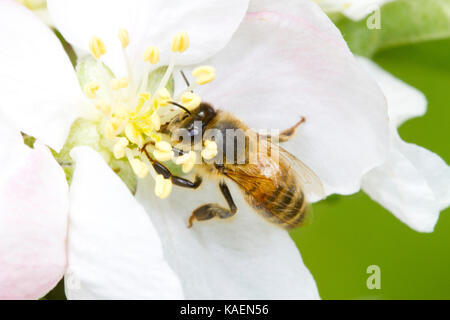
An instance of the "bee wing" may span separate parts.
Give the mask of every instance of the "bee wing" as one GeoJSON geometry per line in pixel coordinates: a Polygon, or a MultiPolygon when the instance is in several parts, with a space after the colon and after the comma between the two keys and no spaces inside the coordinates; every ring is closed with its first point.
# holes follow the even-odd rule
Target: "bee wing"
{"type": "Polygon", "coordinates": [[[323,185],[321,181],[317,175],[305,164],[293,155],[281,147],[278,147],[279,153],[280,161],[285,161],[287,166],[289,166],[292,171],[298,178],[302,186],[308,200],[314,202],[322,199],[326,196],[323,185]]]}

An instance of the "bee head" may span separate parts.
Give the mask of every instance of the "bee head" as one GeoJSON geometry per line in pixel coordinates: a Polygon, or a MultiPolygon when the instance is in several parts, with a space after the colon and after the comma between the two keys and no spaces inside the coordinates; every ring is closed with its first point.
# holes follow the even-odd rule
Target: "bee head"
{"type": "Polygon", "coordinates": [[[176,142],[187,143],[191,144],[197,141],[201,141],[204,132],[206,127],[211,120],[215,117],[216,113],[215,109],[211,105],[207,103],[201,103],[198,107],[192,110],[188,113],[186,112],[170,122],[168,128],[176,142]]]}

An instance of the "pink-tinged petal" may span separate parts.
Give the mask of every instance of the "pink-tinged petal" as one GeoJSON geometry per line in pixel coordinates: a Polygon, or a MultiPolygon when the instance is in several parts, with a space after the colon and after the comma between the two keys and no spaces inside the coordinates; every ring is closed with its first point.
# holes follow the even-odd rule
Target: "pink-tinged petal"
{"type": "Polygon", "coordinates": [[[63,145],[73,120],[81,114],[80,104],[82,96],[78,82],[70,61],[54,33],[29,10],[14,1],[5,0],[0,2],[0,41],[2,45],[0,52],[0,72],[1,102],[0,109],[7,118],[20,130],[37,138],[54,149],[59,150],[63,145]]]}
{"type": "Polygon", "coordinates": [[[349,194],[359,190],[361,177],[385,159],[389,142],[388,117],[385,98],[377,85],[365,71],[359,66],[336,28],[316,4],[309,1],[299,1],[290,13],[272,11],[252,12],[248,14],[227,47],[208,62],[216,68],[217,78],[210,84],[202,86],[199,90],[203,99],[210,102],[218,108],[229,110],[253,128],[286,129],[296,123],[303,115],[307,121],[299,127],[297,136],[285,145],[286,149],[306,163],[321,179],[328,194],[333,193],[349,194]]]}
{"type": "Polygon", "coordinates": [[[363,178],[362,188],[369,196],[391,212],[404,223],[416,230],[422,232],[432,232],[438,220],[440,211],[449,206],[450,202],[450,167],[437,155],[417,145],[405,143],[396,134],[392,150],[385,164],[374,169],[363,178]]]}
{"type": "Polygon", "coordinates": [[[150,180],[140,180],[136,197],[145,208],[160,236],[167,260],[180,279],[186,299],[319,299],[319,294],[314,279],[304,264],[297,248],[286,231],[266,221],[250,208],[235,185],[229,182],[230,191],[239,210],[233,218],[223,220],[215,219],[208,221],[195,223],[191,229],[187,228],[189,216],[194,209],[208,202],[217,203],[226,206],[216,182],[204,181],[198,190],[193,191],[175,187],[169,198],[162,200],[154,196],[154,186],[150,180]]]}
{"type": "Polygon", "coordinates": [[[161,60],[160,65],[168,64],[171,52],[170,47],[172,39],[176,32],[183,31],[188,32],[190,40],[190,48],[177,58],[177,64],[189,64],[199,62],[213,55],[225,46],[238,26],[245,14],[248,4],[248,0],[192,0],[188,1],[178,0],[167,1],[163,0],[119,0],[115,1],[105,0],[48,0],[48,9],[55,24],[69,42],[79,49],[87,51],[89,42],[93,35],[101,37],[105,42],[107,49],[104,59],[116,74],[124,74],[125,66],[119,41],[117,36],[119,28],[126,28],[129,32],[130,44],[127,50],[131,59],[135,72],[142,72],[143,68],[142,56],[146,47],[150,45],[158,46],[161,50],[161,60]]]}
{"type": "Polygon", "coordinates": [[[362,57],[357,57],[358,61],[371,75],[378,84],[386,97],[388,104],[388,112],[391,124],[397,127],[407,120],[416,117],[424,115],[427,108],[427,101],[422,92],[398,79],[389,73],[385,71],[369,59],[362,57]]]}
{"type": "Polygon", "coordinates": [[[17,147],[17,156],[13,165],[9,166],[8,174],[3,173],[0,178],[0,299],[35,299],[41,297],[54,287],[64,274],[66,263],[66,238],[68,207],[68,188],[63,170],[54,159],[47,147],[36,142],[35,149],[30,149],[22,143],[22,147],[17,147]]]}
{"type": "Polygon", "coordinates": [[[107,165],[100,155],[88,147],[77,147],[70,153],[76,161],[76,167],[70,189],[70,198],[71,202],[68,244],[68,270],[65,276],[66,295],[70,299],[182,299],[183,295],[178,278],[166,262],[159,237],[144,209],[135,199],[121,180],[107,165]]]}

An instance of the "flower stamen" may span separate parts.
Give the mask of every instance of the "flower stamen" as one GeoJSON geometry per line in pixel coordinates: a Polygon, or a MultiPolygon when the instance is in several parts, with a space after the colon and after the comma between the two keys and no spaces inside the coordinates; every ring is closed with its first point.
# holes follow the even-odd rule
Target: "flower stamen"
{"type": "Polygon", "coordinates": [[[118,32],[118,36],[121,43],[123,49],[125,49],[129,44],[129,35],[127,30],[123,28],[120,28],[118,32]]]}
{"type": "Polygon", "coordinates": [[[89,44],[89,49],[92,55],[97,59],[98,59],[103,55],[106,53],[106,48],[102,40],[99,37],[93,36],[89,44]]]}
{"type": "Polygon", "coordinates": [[[172,188],[172,183],[170,179],[165,179],[163,175],[159,174],[155,177],[155,191],[154,189],[156,196],[157,196],[162,199],[166,198],[170,195],[172,188]]]}
{"type": "Polygon", "coordinates": [[[204,143],[205,148],[203,149],[201,153],[202,157],[206,160],[209,160],[213,158],[217,155],[218,151],[217,143],[212,140],[206,140],[204,143]]]}
{"type": "Polygon", "coordinates": [[[92,81],[85,85],[84,89],[84,93],[85,93],[87,97],[92,99],[96,98],[96,93],[97,91],[100,87],[100,83],[97,81],[92,81]]]}
{"type": "Polygon", "coordinates": [[[174,155],[174,151],[173,153],[172,147],[169,143],[164,141],[160,141],[155,144],[155,149],[153,152],[153,154],[156,160],[164,162],[170,160],[174,155]]]}
{"type": "MultiPolygon", "coordinates": [[[[145,71],[141,79],[133,78],[131,66],[126,50],[130,43],[128,31],[122,28],[118,30],[118,37],[126,64],[127,72],[126,77],[114,76],[105,66],[101,58],[106,52],[106,46],[99,37],[92,37],[89,46],[90,53],[96,58],[98,71],[96,74],[97,78],[84,86],[84,92],[92,101],[93,106],[99,111],[97,119],[102,137],[102,145],[108,148],[115,159],[126,159],[137,178],[146,178],[149,174],[155,181],[155,194],[162,199],[168,197],[172,189],[172,181],[157,173],[152,164],[155,160],[162,162],[172,161],[176,165],[181,166],[181,170],[185,173],[191,172],[200,156],[194,151],[185,152],[180,156],[176,156],[169,137],[166,132],[161,132],[162,125],[168,122],[181,111],[188,113],[198,107],[203,99],[191,90],[196,86],[211,82],[215,77],[214,67],[203,66],[194,70],[193,74],[195,81],[185,89],[179,97],[172,95],[171,88],[166,87],[173,72],[177,55],[186,51],[189,46],[189,38],[187,32],[179,32],[174,35],[171,47],[172,51],[169,63],[154,92],[150,93],[148,83],[161,74],[157,72],[150,73],[160,62],[160,50],[155,46],[148,46],[143,53],[142,58],[145,64],[145,71]],[[174,105],[180,108],[169,108],[168,105],[174,105]]],[[[206,141],[204,149],[200,155],[205,159],[212,159],[217,153],[217,144],[213,141],[206,141]]],[[[152,92],[155,84],[152,82],[151,88],[152,92]]]]}

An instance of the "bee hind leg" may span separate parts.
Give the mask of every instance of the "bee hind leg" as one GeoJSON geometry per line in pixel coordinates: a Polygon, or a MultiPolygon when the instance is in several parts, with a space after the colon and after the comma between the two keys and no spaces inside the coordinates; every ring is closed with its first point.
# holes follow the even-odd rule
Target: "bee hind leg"
{"type": "MultiPolygon", "coordinates": [[[[280,142],[286,142],[288,141],[295,136],[296,133],[299,126],[306,121],[306,118],[302,116],[301,118],[296,124],[289,128],[282,131],[276,136],[275,136],[278,140],[280,142]]],[[[271,140],[275,137],[274,136],[268,135],[264,136],[266,137],[270,140],[271,140]]]]}
{"type": "Polygon", "coordinates": [[[213,203],[209,203],[201,206],[194,210],[191,215],[189,219],[188,228],[192,227],[194,220],[201,221],[205,221],[217,217],[221,219],[225,219],[234,216],[237,211],[237,208],[233,200],[230,192],[227,186],[223,181],[219,185],[221,191],[229,207],[230,208],[224,208],[217,204],[213,203]]]}
{"type": "Polygon", "coordinates": [[[302,116],[300,120],[293,126],[280,132],[279,137],[279,141],[281,142],[285,142],[289,141],[292,137],[294,137],[296,133],[299,126],[306,121],[306,118],[302,116]]]}

